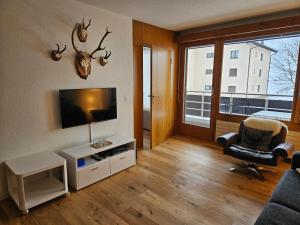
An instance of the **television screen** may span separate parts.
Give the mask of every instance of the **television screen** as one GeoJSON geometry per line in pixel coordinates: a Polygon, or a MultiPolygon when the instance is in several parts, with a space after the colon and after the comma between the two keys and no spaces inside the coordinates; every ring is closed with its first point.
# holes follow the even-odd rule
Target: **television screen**
{"type": "Polygon", "coordinates": [[[76,126],[87,124],[94,122],[109,120],[117,118],[117,107],[116,88],[93,88],[89,89],[81,89],[59,90],[60,104],[61,116],[62,128],[66,128],[76,126]]]}

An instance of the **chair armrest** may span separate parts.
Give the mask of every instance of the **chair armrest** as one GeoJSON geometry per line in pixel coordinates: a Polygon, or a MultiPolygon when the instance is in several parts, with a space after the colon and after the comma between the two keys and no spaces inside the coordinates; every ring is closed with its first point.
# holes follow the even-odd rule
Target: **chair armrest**
{"type": "Polygon", "coordinates": [[[280,144],[276,147],[273,149],[273,155],[278,155],[282,157],[287,157],[289,153],[293,151],[293,145],[289,143],[282,143],[280,144]]]}
{"type": "Polygon", "coordinates": [[[239,138],[238,134],[234,133],[229,133],[218,137],[216,141],[219,145],[226,146],[228,146],[234,144],[238,142],[239,138]]]}
{"type": "Polygon", "coordinates": [[[292,163],[292,167],[291,165],[292,169],[300,168],[300,152],[296,152],[293,154],[292,163]]]}

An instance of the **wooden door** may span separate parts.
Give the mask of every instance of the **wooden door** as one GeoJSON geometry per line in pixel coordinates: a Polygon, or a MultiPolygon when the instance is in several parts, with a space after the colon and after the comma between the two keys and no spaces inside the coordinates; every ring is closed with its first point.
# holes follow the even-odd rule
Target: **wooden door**
{"type": "Polygon", "coordinates": [[[204,42],[193,43],[182,45],[181,48],[180,87],[180,102],[178,111],[180,115],[178,119],[178,126],[180,133],[212,141],[214,138],[216,123],[216,113],[218,112],[219,102],[219,97],[220,77],[222,66],[223,43],[217,42],[206,41],[204,42]]]}
{"type": "Polygon", "coordinates": [[[172,109],[172,87],[173,83],[171,73],[171,50],[161,47],[156,46],[152,46],[152,113],[151,140],[152,148],[158,145],[167,139],[171,135],[172,131],[172,117],[170,117],[170,112],[172,109]]]}

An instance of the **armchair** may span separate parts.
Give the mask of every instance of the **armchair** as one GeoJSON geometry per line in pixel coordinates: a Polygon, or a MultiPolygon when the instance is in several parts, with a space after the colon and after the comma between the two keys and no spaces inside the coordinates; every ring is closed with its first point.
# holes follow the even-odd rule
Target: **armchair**
{"type": "MultiPolygon", "coordinates": [[[[258,176],[261,181],[266,180],[262,174],[263,171],[275,171],[257,165],[257,164],[277,167],[277,161],[278,157],[287,158],[289,152],[293,150],[293,145],[285,142],[286,136],[288,131],[286,126],[282,123],[278,121],[273,120],[250,117],[240,123],[239,132],[237,133],[229,133],[218,137],[216,141],[219,145],[223,146],[223,150],[224,154],[240,159],[245,161],[242,166],[253,172],[258,176]],[[253,129],[258,132],[263,131],[270,132],[270,141],[269,141],[266,149],[262,150],[247,146],[244,145],[245,131],[247,128],[253,129]]],[[[238,168],[231,168],[230,171],[234,171],[238,168]]],[[[258,143],[259,141],[260,135],[258,135],[258,143]]]]}

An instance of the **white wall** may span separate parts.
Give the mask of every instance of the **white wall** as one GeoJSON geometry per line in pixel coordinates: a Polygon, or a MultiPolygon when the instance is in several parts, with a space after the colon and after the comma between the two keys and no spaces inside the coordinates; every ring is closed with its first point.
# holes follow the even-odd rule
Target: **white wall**
{"type": "Polygon", "coordinates": [[[149,110],[150,108],[150,99],[149,95],[151,94],[151,55],[151,49],[148,47],[143,47],[143,107],[145,110],[149,110]]]}
{"type": "Polygon", "coordinates": [[[143,46],[143,128],[149,130],[150,130],[151,124],[150,126],[151,116],[150,111],[151,105],[151,101],[150,103],[151,98],[149,97],[151,94],[151,48],[145,46],[144,48],[143,46]]]}
{"type": "Polygon", "coordinates": [[[70,0],[54,0],[50,1],[42,0],[28,0],[24,1],[16,0],[0,0],[0,66],[1,70],[0,75],[0,167],[0,198],[6,195],[7,191],[4,173],[3,161],[16,157],[40,151],[56,151],[68,146],[74,145],[78,143],[88,141],[88,125],[65,129],[60,129],[60,123],[57,92],[60,89],[98,87],[117,87],[118,109],[118,119],[95,124],[95,130],[96,136],[116,133],[126,135],[133,136],[133,85],[132,52],[132,22],[130,18],[126,17],[82,3],[70,0]],[[71,33],[75,23],[81,21],[82,17],[93,20],[88,32],[88,41],[84,44],[77,44],[81,49],[85,48],[91,51],[96,48],[107,26],[113,33],[106,39],[105,44],[113,53],[106,67],[100,67],[98,58],[92,62],[92,71],[87,80],[83,80],[77,76],[74,65],[74,51],[71,44],[71,33]],[[48,51],[54,48],[56,41],[62,45],[66,43],[68,48],[60,62],[54,62],[49,58],[48,51]]]}

